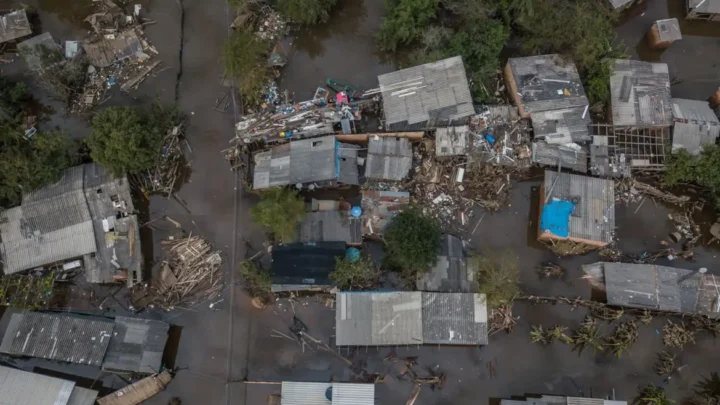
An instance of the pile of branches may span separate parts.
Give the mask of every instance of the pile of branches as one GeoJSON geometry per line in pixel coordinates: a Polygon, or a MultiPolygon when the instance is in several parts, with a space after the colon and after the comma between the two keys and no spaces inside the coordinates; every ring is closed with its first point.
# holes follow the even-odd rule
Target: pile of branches
{"type": "Polygon", "coordinates": [[[512,332],[517,322],[517,317],[514,317],[512,313],[512,305],[504,306],[497,309],[492,310],[492,314],[490,320],[490,335],[494,334],[500,331],[504,331],[508,333],[512,332]]]}
{"type": "Polygon", "coordinates": [[[577,350],[580,354],[587,347],[591,348],[594,353],[598,351],[603,351],[603,346],[601,342],[601,338],[597,321],[594,317],[586,316],[581,325],[581,329],[576,330],[572,337],[575,346],[573,350],[577,350]]]}
{"type": "Polygon", "coordinates": [[[557,240],[550,239],[548,242],[544,242],[547,248],[559,257],[562,257],[576,255],[584,255],[598,249],[598,247],[591,245],[570,240],[569,239],[557,240]]]}
{"type": "Polygon", "coordinates": [[[538,273],[541,278],[559,278],[563,276],[566,270],[561,266],[555,263],[551,262],[543,262],[537,269],[538,273]]]}
{"type": "Polygon", "coordinates": [[[682,321],[678,324],[668,320],[663,329],[664,334],[663,338],[663,342],[665,346],[682,349],[686,343],[695,343],[694,335],[694,331],[686,327],[682,321]]]}
{"type": "Polygon", "coordinates": [[[178,181],[182,176],[185,164],[185,160],[181,144],[184,139],[183,123],[168,129],[156,162],[155,166],[139,174],[133,175],[133,180],[146,197],[156,192],[165,194],[169,198],[175,190],[178,181]]]}
{"type": "Polygon", "coordinates": [[[633,178],[624,178],[615,182],[616,194],[620,200],[633,201],[639,199],[640,195],[645,196],[642,198],[648,197],[669,203],[678,206],[684,206],[687,204],[698,204],[697,202],[693,202],[689,196],[677,196],[671,193],[665,192],[649,184],[641,182],[633,178]]]}
{"type": "Polygon", "coordinates": [[[427,367],[428,375],[426,376],[419,376],[414,367],[418,364],[417,357],[398,358],[393,353],[385,358],[385,360],[389,360],[395,362],[402,360],[404,363],[404,368],[400,375],[401,378],[408,377],[413,384],[413,390],[409,398],[406,402],[406,405],[410,405],[414,404],[419,395],[423,385],[428,385],[432,390],[441,389],[445,386],[447,376],[443,373],[437,373],[431,368],[427,367]]]}
{"type": "Polygon", "coordinates": [[[611,352],[619,358],[625,353],[629,351],[630,347],[636,342],[639,336],[638,327],[634,321],[630,320],[630,321],[623,322],[617,325],[612,335],[603,339],[607,342],[605,345],[609,347],[611,352]]]}
{"type": "Polygon", "coordinates": [[[661,376],[669,375],[675,369],[675,365],[674,361],[676,356],[670,354],[666,352],[661,352],[663,353],[658,354],[658,362],[654,366],[656,373],[661,376]]]}
{"type": "Polygon", "coordinates": [[[531,343],[540,343],[544,345],[550,344],[553,340],[557,340],[566,344],[574,343],[573,338],[566,334],[567,327],[561,325],[557,325],[552,328],[544,330],[542,326],[532,326],[530,334],[531,343]]]}

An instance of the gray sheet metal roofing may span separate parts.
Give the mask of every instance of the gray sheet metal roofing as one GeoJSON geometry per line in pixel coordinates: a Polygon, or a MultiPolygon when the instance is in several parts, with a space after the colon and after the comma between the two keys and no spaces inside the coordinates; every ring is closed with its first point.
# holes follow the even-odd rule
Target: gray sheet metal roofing
{"type": "Polygon", "coordinates": [[[436,293],[424,292],[422,296],[423,343],[428,344],[459,345],[484,345],[488,343],[487,313],[486,294],[436,293]]]}
{"type": "Polygon", "coordinates": [[[336,242],[341,241],[351,245],[362,244],[362,225],[360,219],[351,217],[348,211],[325,211],[323,212],[313,212],[307,213],[300,227],[300,242],[336,242]]]}
{"type": "Polygon", "coordinates": [[[673,41],[682,39],[682,35],[680,30],[680,26],[677,18],[670,18],[656,21],[656,23],[658,30],[660,41],[665,42],[669,41],[673,41]]]}
{"type": "Polygon", "coordinates": [[[386,129],[390,131],[398,131],[414,129],[425,129],[431,127],[461,124],[474,113],[470,91],[464,66],[460,55],[450,58],[381,75],[378,78],[382,96],[386,129]]]}
{"type": "Polygon", "coordinates": [[[701,13],[716,14],[720,14],[720,0],[688,0],[688,8],[695,12],[701,13]]]}
{"type": "Polygon", "coordinates": [[[583,148],[578,150],[561,145],[551,145],[543,141],[536,141],[532,143],[532,151],[531,160],[540,165],[557,167],[560,162],[562,168],[571,169],[575,171],[585,173],[588,169],[588,152],[583,148]]]}
{"type": "Polygon", "coordinates": [[[714,144],[720,134],[720,122],[715,114],[710,107],[707,101],[672,98],[673,105],[674,125],[672,140],[672,146],[673,150],[684,149],[690,153],[695,155],[699,154],[703,146],[714,144]]]}
{"type": "Polygon", "coordinates": [[[115,317],[115,325],[102,366],[102,370],[147,373],[157,373],[161,368],[163,352],[168,339],[169,324],[161,321],[145,319],[122,317],[115,317]]]}
{"type": "Polygon", "coordinates": [[[114,321],[97,318],[92,319],[62,314],[57,314],[29,312],[11,314],[10,322],[0,345],[0,352],[12,355],[43,358],[52,360],[97,366],[101,365],[114,328],[114,321]]]}
{"type": "Polygon", "coordinates": [[[336,180],[339,176],[336,156],[338,145],[333,135],[324,137],[304,139],[290,142],[273,147],[271,150],[257,153],[255,157],[254,177],[253,188],[258,189],[268,188],[276,186],[291,185],[336,180]]]}
{"type": "Polygon", "coordinates": [[[445,234],[442,238],[440,250],[437,259],[436,264],[427,272],[422,272],[418,274],[417,289],[421,291],[448,292],[474,292],[477,288],[475,269],[470,265],[465,253],[462,240],[454,235],[445,234]]]}
{"type": "Polygon", "coordinates": [[[621,8],[627,4],[634,1],[635,0],[609,0],[609,1],[611,5],[614,9],[618,9],[621,8]]]}
{"type": "Polygon", "coordinates": [[[366,161],[365,176],[370,179],[375,179],[394,180],[398,181],[404,179],[408,174],[412,165],[412,150],[410,142],[407,138],[384,137],[377,136],[369,138],[368,147],[368,152],[366,161]]]}
{"type": "Polygon", "coordinates": [[[81,387],[75,386],[73,390],[67,403],[67,405],[94,405],[99,392],[81,387]]]}
{"type": "Polygon", "coordinates": [[[551,140],[553,136],[561,136],[568,141],[563,143],[577,142],[582,143],[591,141],[588,125],[591,124],[590,114],[584,106],[572,108],[531,113],[531,119],[535,140],[543,137],[547,138],[548,143],[553,144],[551,140]]]}
{"type": "Polygon", "coordinates": [[[571,61],[566,61],[558,54],[549,54],[528,57],[510,58],[508,62],[522,103],[523,112],[527,113],[563,109],[588,105],[588,101],[576,67],[571,61]]]}
{"type": "Polygon", "coordinates": [[[465,126],[437,128],[435,137],[436,147],[436,156],[460,156],[468,153],[470,144],[469,141],[469,127],[464,125],[465,126]]]}
{"type": "Polygon", "coordinates": [[[0,366],[0,405],[93,405],[97,395],[97,391],[76,387],[74,382],[3,366],[0,366]]]}
{"type": "Polygon", "coordinates": [[[32,34],[32,32],[28,18],[25,10],[19,10],[0,16],[0,43],[14,40],[32,34]]]}
{"type": "Polygon", "coordinates": [[[511,400],[503,399],[500,401],[500,405],[627,405],[626,401],[605,400],[600,398],[572,397],[568,397],[548,395],[543,395],[538,398],[530,397],[523,400],[511,400]]]}
{"type": "Polygon", "coordinates": [[[612,116],[612,121],[615,126],[670,126],[673,118],[668,65],[663,63],[652,63],[634,60],[619,59],[614,61],[613,73],[610,80],[612,116]]]}
{"type": "Polygon", "coordinates": [[[546,169],[544,184],[545,199],[550,193],[550,199],[566,200],[575,202],[575,210],[570,217],[569,226],[569,237],[608,243],[612,242],[615,225],[615,209],[614,182],[610,180],[565,173],[559,174],[559,180],[555,182],[558,173],[546,169]]]}
{"type": "Polygon", "coordinates": [[[294,381],[282,381],[281,405],[375,405],[375,384],[340,383],[297,382],[294,381]],[[332,387],[332,400],[327,400],[326,393],[332,387]]]}

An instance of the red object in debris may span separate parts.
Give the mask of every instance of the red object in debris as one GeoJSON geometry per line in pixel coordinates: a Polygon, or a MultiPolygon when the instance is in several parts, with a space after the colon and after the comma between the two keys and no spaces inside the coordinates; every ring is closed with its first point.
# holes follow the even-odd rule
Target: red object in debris
{"type": "Polygon", "coordinates": [[[339,104],[347,103],[349,100],[347,95],[345,91],[340,91],[342,92],[337,93],[336,98],[336,102],[339,104]]]}

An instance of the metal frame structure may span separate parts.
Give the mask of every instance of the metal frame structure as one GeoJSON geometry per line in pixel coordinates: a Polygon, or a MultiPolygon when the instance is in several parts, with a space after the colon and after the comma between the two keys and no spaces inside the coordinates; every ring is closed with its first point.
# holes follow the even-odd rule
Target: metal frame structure
{"type": "Polygon", "coordinates": [[[610,156],[618,156],[624,154],[632,170],[664,170],[666,158],[670,155],[671,147],[670,127],[615,127],[610,124],[591,124],[590,129],[591,134],[595,136],[605,136],[609,138],[607,144],[610,156]]]}

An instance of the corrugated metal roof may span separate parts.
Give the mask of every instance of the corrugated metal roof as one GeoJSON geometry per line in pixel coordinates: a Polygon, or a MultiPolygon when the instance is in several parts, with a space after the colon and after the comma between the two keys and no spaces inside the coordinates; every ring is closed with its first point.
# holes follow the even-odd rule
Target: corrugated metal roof
{"type": "Polygon", "coordinates": [[[552,140],[556,137],[561,137],[565,143],[575,142],[582,143],[591,141],[588,125],[591,124],[590,114],[586,111],[586,106],[572,108],[531,113],[531,120],[533,128],[534,139],[544,139],[550,144],[557,143],[552,140]]]}
{"type": "Polygon", "coordinates": [[[348,244],[355,245],[362,243],[362,225],[360,219],[351,217],[348,211],[325,211],[321,212],[311,212],[306,214],[303,222],[300,227],[300,242],[333,242],[342,241],[348,244]]]}
{"type": "Polygon", "coordinates": [[[98,395],[97,391],[75,386],[73,390],[67,403],[67,405],[94,405],[98,395]]]}
{"type": "Polygon", "coordinates": [[[436,156],[458,156],[467,154],[469,147],[468,134],[469,130],[468,126],[458,126],[454,127],[449,127],[437,128],[435,137],[436,145],[436,156]]]}
{"type": "Polygon", "coordinates": [[[365,177],[373,179],[395,180],[398,181],[404,179],[408,174],[412,164],[412,150],[410,142],[407,138],[384,137],[371,137],[368,143],[368,152],[366,162],[365,177]]]}
{"type": "Polygon", "coordinates": [[[527,398],[523,400],[512,400],[502,399],[500,402],[501,405],[627,405],[627,401],[614,401],[597,398],[573,397],[543,395],[539,398],[527,398]]]}
{"type": "Polygon", "coordinates": [[[557,54],[551,54],[516,58],[510,58],[508,61],[521,101],[524,113],[563,109],[588,105],[588,101],[576,67],[571,61],[567,61],[557,54]]]}
{"type": "Polygon", "coordinates": [[[627,4],[634,1],[635,0],[609,0],[610,3],[613,8],[616,9],[622,8],[627,4]]]}
{"type": "Polygon", "coordinates": [[[454,235],[447,234],[442,236],[442,241],[440,251],[436,263],[430,271],[418,274],[417,289],[423,291],[446,292],[473,292],[477,289],[477,285],[474,270],[469,268],[464,249],[462,240],[454,235]]]}
{"type": "Polygon", "coordinates": [[[665,19],[656,21],[656,23],[658,30],[660,41],[664,42],[669,41],[673,41],[682,39],[682,36],[677,18],[673,18],[669,19],[665,19]]]}
{"type": "Polygon", "coordinates": [[[701,152],[703,146],[714,144],[720,134],[720,122],[706,101],[673,98],[674,125],[672,146],[674,151],[681,149],[686,149],[689,153],[697,155],[701,152]]]}
{"type": "Polygon", "coordinates": [[[383,109],[386,122],[386,129],[395,131],[413,128],[421,128],[459,124],[474,113],[470,91],[464,66],[460,56],[454,57],[378,76],[383,102],[383,109]]]}
{"type": "Polygon", "coordinates": [[[669,73],[667,64],[661,63],[652,63],[634,60],[617,59],[614,63],[613,73],[610,80],[612,116],[614,126],[669,126],[672,122],[672,103],[670,93],[670,84],[669,73]]]}
{"type": "Polygon", "coordinates": [[[32,34],[32,30],[25,10],[18,10],[1,16],[0,19],[0,43],[14,40],[32,34]]]}
{"type": "Polygon", "coordinates": [[[693,11],[699,13],[720,14],[720,0],[688,0],[688,8],[693,11]]]}
{"type": "Polygon", "coordinates": [[[166,370],[156,375],[149,376],[97,400],[98,405],[137,405],[163,391],[173,378],[169,371],[166,370]]]}
{"type": "Polygon", "coordinates": [[[566,173],[561,173],[557,182],[554,180],[559,176],[557,172],[546,170],[544,183],[545,197],[549,194],[551,199],[571,201],[575,203],[575,208],[569,220],[569,237],[607,243],[612,242],[615,224],[614,195],[614,181],[566,173]]]}
{"type": "Polygon", "coordinates": [[[168,339],[169,324],[161,321],[137,318],[115,317],[115,326],[102,366],[102,370],[115,371],[123,371],[145,373],[156,373],[161,369],[163,352],[168,339]]]}
{"type": "Polygon", "coordinates": [[[346,246],[345,242],[334,241],[336,242],[317,242],[274,245],[272,252],[272,279],[273,285],[301,285],[330,286],[329,274],[336,268],[336,259],[345,257],[346,246]]]}
{"type": "Polygon", "coordinates": [[[74,382],[37,374],[2,366],[0,366],[0,404],[7,405],[67,405],[75,386],[74,382]]]}
{"type": "Polygon", "coordinates": [[[532,153],[531,160],[540,165],[557,167],[560,163],[562,168],[569,169],[579,172],[585,173],[588,169],[588,155],[586,149],[581,146],[580,150],[562,145],[551,145],[543,141],[537,141],[532,143],[532,153]]]}
{"type": "Polygon", "coordinates": [[[92,319],[60,314],[29,312],[11,314],[10,322],[0,345],[0,352],[12,355],[42,358],[67,362],[97,366],[101,366],[114,326],[113,321],[97,318],[92,319]]]}
{"type": "Polygon", "coordinates": [[[281,405],[375,405],[375,384],[334,383],[300,382],[288,381],[282,381],[281,405]],[[331,393],[332,401],[327,399],[326,394],[331,387],[331,393]]]}
{"type": "Polygon", "coordinates": [[[418,292],[338,292],[337,297],[336,324],[336,345],[341,346],[372,346],[412,344],[423,344],[422,323],[422,293],[418,292]]]}
{"type": "Polygon", "coordinates": [[[359,176],[357,163],[358,151],[361,148],[357,145],[342,143],[338,147],[338,169],[339,173],[338,182],[342,184],[359,185],[359,176]]]}
{"type": "Polygon", "coordinates": [[[488,343],[487,328],[487,308],[485,294],[441,293],[434,293],[424,292],[422,296],[422,309],[423,343],[428,344],[459,345],[484,345],[488,343]]]}

